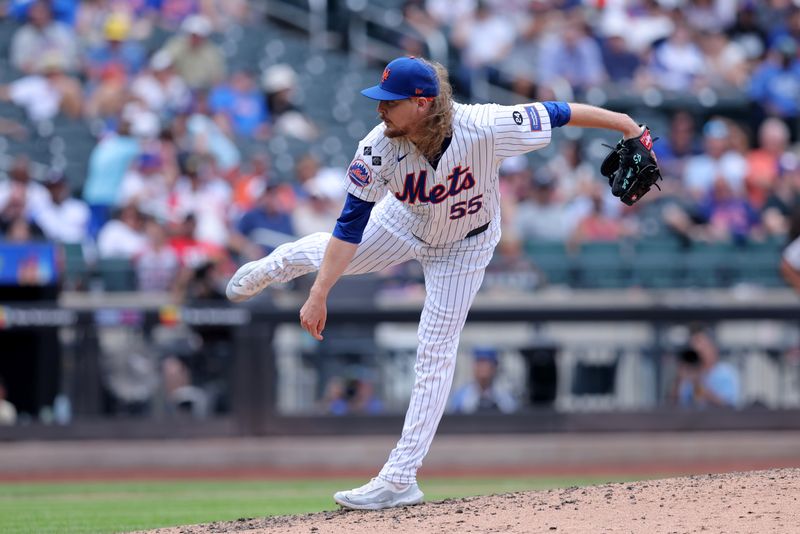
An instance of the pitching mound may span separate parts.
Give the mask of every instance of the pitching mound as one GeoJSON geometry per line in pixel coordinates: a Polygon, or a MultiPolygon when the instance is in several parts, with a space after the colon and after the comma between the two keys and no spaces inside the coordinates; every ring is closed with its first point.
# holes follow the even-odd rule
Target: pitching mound
{"type": "Polygon", "coordinates": [[[247,519],[232,522],[162,529],[151,532],[161,534],[254,533],[330,534],[437,533],[532,533],[547,532],[583,534],[616,532],[649,534],[710,532],[731,534],[740,533],[775,533],[796,532],[800,521],[800,469],[779,469],[766,471],[697,476],[630,483],[617,483],[589,487],[515,493],[431,502],[413,507],[376,512],[335,511],[295,516],[247,519]]]}

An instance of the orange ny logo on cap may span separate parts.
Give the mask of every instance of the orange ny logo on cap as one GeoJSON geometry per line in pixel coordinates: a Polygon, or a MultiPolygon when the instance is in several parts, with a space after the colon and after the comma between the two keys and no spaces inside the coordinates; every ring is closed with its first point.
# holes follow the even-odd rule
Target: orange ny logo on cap
{"type": "Polygon", "coordinates": [[[416,88],[415,90],[415,94],[417,95],[421,95],[423,92],[423,90],[419,88],[416,88]]]}
{"type": "Polygon", "coordinates": [[[390,72],[390,70],[388,67],[384,69],[381,79],[381,82],[385,82],[389,76],[390,72]]]}

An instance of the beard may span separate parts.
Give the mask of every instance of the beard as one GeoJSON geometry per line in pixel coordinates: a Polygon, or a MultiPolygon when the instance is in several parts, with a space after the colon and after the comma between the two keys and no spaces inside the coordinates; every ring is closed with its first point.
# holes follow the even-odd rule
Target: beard
{"type": "Polygon", "coordinates": [[[387,126],[384,132],[385,137],[390,138],[396,138],[403,137],[407,135],[406,131],[401,129],[387,126]]]}
{"type": "Polygon", "coordinates": [[[397,138],[406,136],[409,132],[406,130],[389,124],[384,117],[380,116],[380,118],[384,123],[386,127],[384,131],[384,135],[388,138],[397,138]]]}

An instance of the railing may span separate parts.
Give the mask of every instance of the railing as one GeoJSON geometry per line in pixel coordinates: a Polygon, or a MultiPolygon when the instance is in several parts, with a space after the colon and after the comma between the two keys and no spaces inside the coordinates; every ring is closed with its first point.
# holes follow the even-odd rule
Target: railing
{"type": "MultiPolygon", "coordinates": [[[[274,309],[218,306],[142,308],[117,307],[101,303],[83,309],[52,306],[4,305],[0,310],[5,370],[12,358],[35,363],[27,381],[5,379],[11,394],[23,387],[41,404],[33,415],[14,427],[0,428],[0,439],[206,436],[347,433],[395,433],[400,426],[411,382],[419,304],[397,307],[331,304],[327,340],[316,345],[296,327],[298,304],[274,309]],[[309,364],[339,358],[348,350],[357,352],[359,348],[368,353],[385,408],[380,415],[324,416],[317,407],[327,371],[309,364]],[[201,336],[208,360],[195,370],[195,383],[178,383],[185,387],[177,401],[165,402],[165,383],[181,375],[175,361],[198,353],[192,336],[201,336]],[[137,373],[151,381],[154,362],[157,381],[146,403],[120,403],[119,395],[138,386],[137,373]],[[155,330],[166,338],[185,328],[189,345],[150,353],[155,330]],[[356,346],[337,345],[335,332],[348,326],[375,343],[356,346]],[[198,393],[217,404],[197,409],[198,393]]],[[[469,373],[471,347],[493,343],[523,405],[516,414],[446,416],[443,432],[495,431],[522,432],[618,430],[625,431],[715,429],[797,429],[800,425],[800,366],[792,351],[800,345],[800,303],[785,291],[744,302],[724,294],[717,300],[704,296],[687,303],[680,294],[618,298],[618,302],[542,295],[517,301],[512,298],[480,299],[473,309],[463,335],[457,383],[469,373]],[[695,411],[675,408],[666,401],[680,335],[687,323],[699,320],[715,324],[726,354],[744,373],[745,390],[741,409],[695,411]],[[558,352],[549,352],[559,372],[554,396],[534,395],[531,374],[532,354],[543,347],[556,347],[558,352]],[[578,387],[579,362],[602,365],[616,359],[615,388],[606,392],[578,387]]]]}

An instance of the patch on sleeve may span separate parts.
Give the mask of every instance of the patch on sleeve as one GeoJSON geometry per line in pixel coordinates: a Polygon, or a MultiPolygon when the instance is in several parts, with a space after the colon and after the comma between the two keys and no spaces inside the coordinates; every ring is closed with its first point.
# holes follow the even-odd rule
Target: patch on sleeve
{"type": "Polygon", "coordinates": [[[382,164],[382,160],[381,156],[372,156],[372,165],[375,166],[379,166],[382,164]]]}
{"type": "Polygon", "coordinates": [[[541,131],[542,127],[539,115],[537,109],[532,105],[528,106],[523,107],[527,113],[531,126],[531,131],[541,131]]]}
{"type": "Polygon", "coordinates": [[[359,187],[366,187],[371,181],[371,170],[364,161],[360,159],[356,159],[351,164],[348,170],[348,177],[352,183],[359,187]]]}
{"type": "Polygon", "coordinates": [[[363,149],[363,155],[367,156],[372,154],[372,147],[370,146],[365,146],[363,149]]]}
{"type": "Polygon", "coordinates": [[[518,111],[515,110],[512,115],[514,122],[518,125],[522,125],[524,119],[523,118],[522,114],[518,111]]]}

